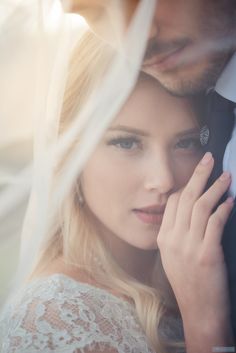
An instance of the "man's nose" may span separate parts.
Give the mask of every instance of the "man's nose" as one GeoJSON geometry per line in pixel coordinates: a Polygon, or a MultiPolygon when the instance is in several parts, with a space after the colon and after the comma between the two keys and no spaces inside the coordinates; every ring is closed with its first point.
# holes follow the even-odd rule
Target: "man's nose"
{"type": "Polygon", "coordinates": [[[146,190],[149,191],[156,191],[161,194],[167,194],[174,190],[175,186],[175,180],[174,173],[172,169],[171,162],[167,157],[162,157],[149,162],[148,170],[146,170],[145,185],[144,185],[146,190]]]}

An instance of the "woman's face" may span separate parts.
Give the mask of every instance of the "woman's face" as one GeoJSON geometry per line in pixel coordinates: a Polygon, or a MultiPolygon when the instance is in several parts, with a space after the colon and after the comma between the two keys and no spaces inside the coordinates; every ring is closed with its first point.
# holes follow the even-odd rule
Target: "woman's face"
{"type": "Polygon", "coordinates": [[[199,140],[199,129],[197,121],[188,101],[184,99],[171,96],[163,90],[155,80],[150,77],[140,80],[124,107],[106,132],[102,140],[85,166],[81,179],[81,183],[85,202],[85,206],[95,222],[97,228],[109,243],[120,241],[125,244],[144,250],[152,250],[157,248],[156,240],[167,201],[170,194],[183,187],[187,182],[192,174],[195,167],[202,155],[199,140]]]}

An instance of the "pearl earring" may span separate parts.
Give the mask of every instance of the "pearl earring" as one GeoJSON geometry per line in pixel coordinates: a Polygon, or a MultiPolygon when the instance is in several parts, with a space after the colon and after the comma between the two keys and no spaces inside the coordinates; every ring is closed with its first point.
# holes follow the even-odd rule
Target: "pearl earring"
{"type": "Polygon", "coordinates": [[[78,203],[80,207],[83,207],[85,202],[81,188],[81,186],[80,181],[76,186],[76,191],[78,203]]]}

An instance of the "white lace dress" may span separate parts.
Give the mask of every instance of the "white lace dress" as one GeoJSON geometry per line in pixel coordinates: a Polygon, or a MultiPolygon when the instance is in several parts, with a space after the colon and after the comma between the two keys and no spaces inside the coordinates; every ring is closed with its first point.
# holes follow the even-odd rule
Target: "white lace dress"
{"type": "Polygon", "coordinates": [[[48,277],[35,280],[25,287],[6,308],[0,319],[0,353],[49,353],[53,352],[60,353],[101,353],[154,353],[148,344],[146,336],[142,329],[133,306],[126,301],[121,299],[106,291],[88,284],[78,282],[62,274],[55,274],[48,277]]]}

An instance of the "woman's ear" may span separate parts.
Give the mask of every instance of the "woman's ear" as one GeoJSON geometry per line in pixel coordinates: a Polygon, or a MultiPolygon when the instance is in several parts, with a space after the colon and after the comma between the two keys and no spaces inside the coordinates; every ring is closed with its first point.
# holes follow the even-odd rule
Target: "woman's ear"
{"type": "Polygon", "coordinates": [[[76,184],[75,189],[76,194],[75,196],[79,206],[82,207],[84,206],[85,201],[82,189],[81,180],[79,179],[76,184]]]}

